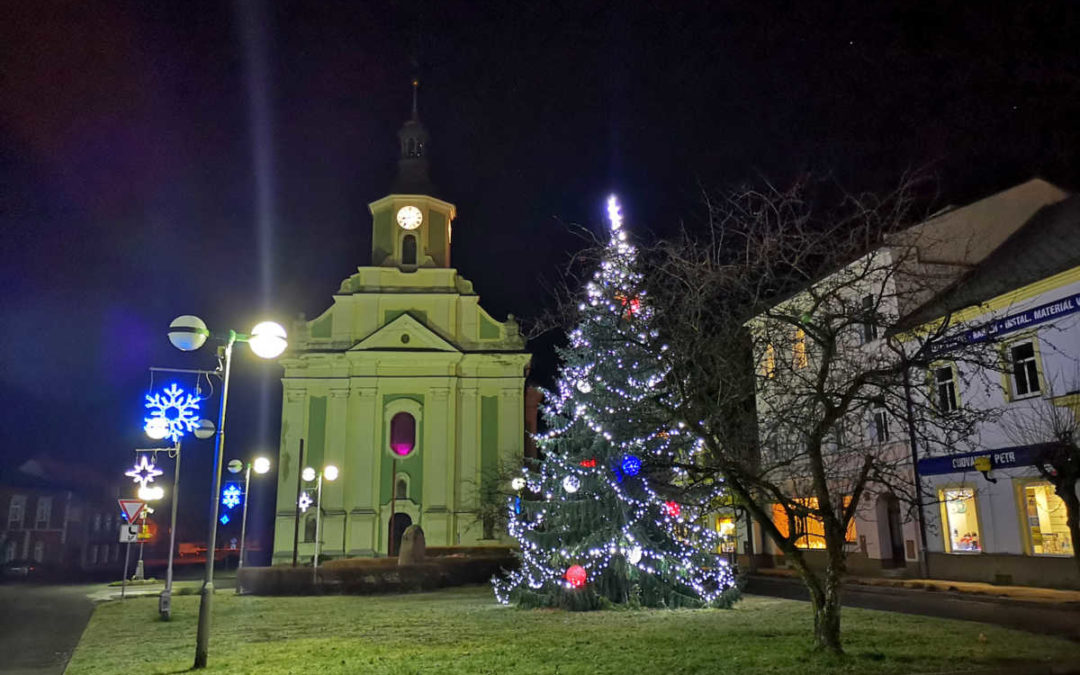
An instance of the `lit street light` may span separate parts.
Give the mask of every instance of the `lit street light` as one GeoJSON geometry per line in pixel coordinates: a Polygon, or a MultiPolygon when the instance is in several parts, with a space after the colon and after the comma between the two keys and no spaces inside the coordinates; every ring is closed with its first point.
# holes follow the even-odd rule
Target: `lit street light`
{"type": "Polygon", "coordinates": [[[310,482],[317,479],[316,502],[316,530],[315,535],[313,563],[313,581],[317,583],[317,573],[320,548],[322,503],[321,499],[323,479],[331,482],[337,479],[339,472],[337,467],[333,465],[327,465],[316,475],[315,469],[311,467],[307,467],[303,470],[302,477],[305,481],[310,482]]]}
{"type": "MultiPolygon", "coordinates": [[[[266,359],[277,358],[287,347],[285,328],[272,322],[261,322],[254,327],[250,335],[241,334],[231,330],[220,338],[225,344],[218,348],[219,374],[222,380],[222,389],[217,428],[217,437],[213,468],[213,479],[205,577],[201,594],[198,620],[196,654],[193,669],[203,668],[207,666],[213,590],[213,582],[221,475],[225,434],[225,421],[233,345],[237,342],[247,342],[257,356],[266,359]]],[[[211,335],[205,323],[200,318],[190,315],[177,317],[170,325],[168,337],[171,343],[181,351],[193,351],[199,349],[211,335]]]]}
{"type": "MultiPolygon", "coordinates": [[[[265,457],[258,457],[252,462],[246,463],[243,493],[243,509],[239,556],[238,563],[238,570],[244,566],[246,530],[246,524],[248,509],[248,503],[250,476],[252,469],[258,474],[264,474],[268,472],[270,468],[270,460],[265,457]]],[[[239,460],[232,460],[229,464],[230,471],[236,473],[240,470],[238,466],[234,472],[234,463],[242,465],[239,460]]],[[[237,592],[239,592],[239,585],[237,585],[237,592]]]]}

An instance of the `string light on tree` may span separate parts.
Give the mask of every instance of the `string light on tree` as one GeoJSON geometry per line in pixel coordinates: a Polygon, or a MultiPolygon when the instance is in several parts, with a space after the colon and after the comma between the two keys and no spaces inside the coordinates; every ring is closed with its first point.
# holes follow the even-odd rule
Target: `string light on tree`
{"type": "Polygon", "coordinates": [[[524,476],[529,492],[516,494],[508,500],[508,531],[519,542],[521,566],[492,581],[498,601],[526,606],[559,606],[575,609],[590,609],[636,597],[653,606],[718,606],[732,603],[737,596],[732,572],[718,551],[718,535],[703,523],[707,514],[697,504],[715,503],[724,493],[718,482],[687,482],[685,471],[642,472],[644,466],[692,465],[702,447],[687,437],[645,424],[649,405],[678,406],[678,393],[666,388],[670,370],[658,332],[650,325],[653,316],[617,200],[613,197],[606,203],[611,236],[597,269],[583,289],[577,326],[569,332],[569,346],[558,351],[562,362],[556,388],[545,397],[542,410],[548,431],[537,436],[541,459],[530,464],[524,476]],[[680,494],[680,517],[672,517],[667,503],[675,493],[680,494]]]}

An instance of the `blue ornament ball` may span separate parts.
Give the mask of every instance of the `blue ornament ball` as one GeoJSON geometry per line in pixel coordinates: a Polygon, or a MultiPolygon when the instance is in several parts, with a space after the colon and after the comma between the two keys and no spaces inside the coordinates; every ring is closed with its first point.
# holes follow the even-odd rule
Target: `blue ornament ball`
{"type": "Polygon", "coordinates": [[[621,467],[624,474],[629,477],[637,475],[641,469],[641,461],[637,456],[627,454],[623,456],[621,463],[621,467]]]}

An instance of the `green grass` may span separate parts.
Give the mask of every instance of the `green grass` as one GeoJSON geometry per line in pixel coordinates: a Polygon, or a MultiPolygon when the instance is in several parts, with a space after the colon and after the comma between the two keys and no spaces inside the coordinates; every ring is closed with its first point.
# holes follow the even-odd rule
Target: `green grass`
{"type": "MultiPolygon", "coordinates": [[[[491,673],[500,675],[678,673],[901,673],[950,671],[1065,661],[1078,655],[1076,643],[979,624],[846,608],[843,615],[846,656],[838,659],[810,652],[811,611],[807,603],[749,596],[731,610],[621,611],[574,613],[552,610],[522,610],[497,606],[489,588],[473,587],[399,596],[347,596],[296,598],[237,596],[225,591],[215,595],[209,672],[276,674],[281,673],[451,674],[491,673]]],[[[185,672],[193,661],[198,597],[174,597],[172,622],[157,621],[156,596],[98,605],[66,674],[131,673],[142,675],[185,672]]]]}

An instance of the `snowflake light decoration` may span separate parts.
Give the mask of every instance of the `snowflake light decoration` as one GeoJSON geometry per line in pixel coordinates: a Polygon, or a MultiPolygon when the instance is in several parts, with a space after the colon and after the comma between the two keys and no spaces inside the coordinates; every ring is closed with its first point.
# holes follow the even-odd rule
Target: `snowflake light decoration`
{"type": "Polygon", "coordinates": [[[199,420],[196,414],[199,409],[200,398],[186,393],[174,383],[153,396],[147,394],[145,407],[150,410],[150,416],[144,419],[144,427],[148,429],[156,424],[160,425],[163,419],[167,430],[167,436],[175,443],[186,433],[194,431],[198,426],[199,420]]]}
{"type": "Polygon", "coordinates": [[[300,497],[298,501],[298,505],[301,511],[302,512],[306,512],[308,508],[312,505],[313,501],[307,492],[302,492],[300,497]]]}
{"type": "Polygon", "coordinates": [[[147,454],[142,454],[136,462],[133,468],[125,473],[125,475],[132,478],[134,483],[140,483],[140,488],[146,488],[148,483],[153,482],[156,477],[162,475],[164,472],[156,468],[153,462],[149,460],[147,454]]]}
{"type": "Polygon", "coordinates": [[[228,483],[222,491],[222,498],[221,503],[230,510],[241,504],[242,498],[242,491],[236,483],[228,483]]]}

